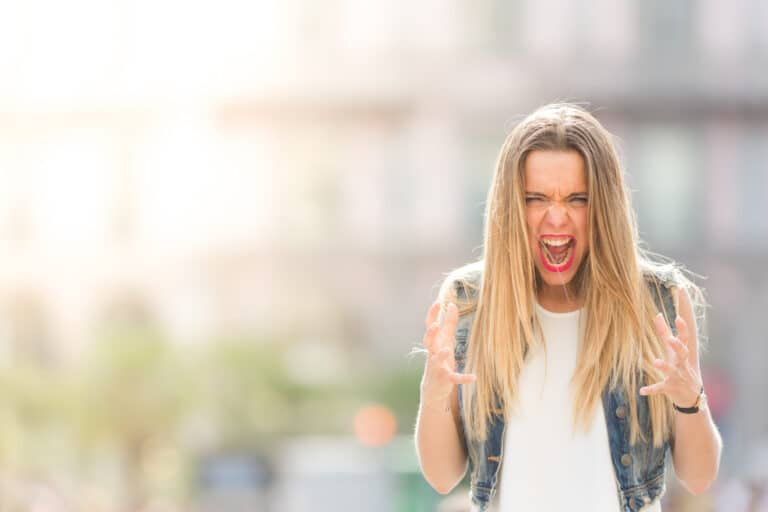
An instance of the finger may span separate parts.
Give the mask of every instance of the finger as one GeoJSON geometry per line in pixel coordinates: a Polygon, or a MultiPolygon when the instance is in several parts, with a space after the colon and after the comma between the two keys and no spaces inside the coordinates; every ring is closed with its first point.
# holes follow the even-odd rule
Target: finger
{"type": "Polygon", "coordinates": [[[675,365],[679,356],[672,346],[668,342],[669,339],[675,339],[662,313],[658,313],[654,318],[654,324],[657,334],[662,341],[664,341],[667,346],[667,358],[671,360],[675,365]]]}
{"type": "Polygon", "coordinates": [[[454,344],[455,331],[458,320],[458,309],[455,304],[449,303],[446,307],[443,324],[440,329],[440,333],[438,337],[440,347],[452,347],[454,344]]]}
{"type": "Polygon", "coordinates": [[[667,384],[666,380],[664,380],[654,384],[646,386],[641,387],[639,391],[641,395],[647,396],[652,395],[656,395],[665,392],[667,388],[667,384]]]}
{"type": "Polygon", "coordinates": [[[470,384],[476,382],[476,375],[468,373],[463,373],[451,372],[449,375],[449,379],[455,384],[470,384]]]}
{"type": "Polygon", "coordinates": [[[433,364],[440,365],[448,359],[451,354],[451,350],[447,347],[443,347],[436,352],[430,357],[433,364]]]}
{"type": "Polygon", "coordinates": [[[435,323],[438,318],[438,316],[440,309],[440,302],[436,302],[431,305],[428,311],[427,315],[425,319],[425,327],[429,327],[431,324],[435,323]]]}
{"type": "Polygon", "coordinates": [[[667,376],[672,376],[677,374],[677,367],[662,359],[655,359],[654,362],[654,366],[658,368],[667,376]]]}
{"type": "Polygon", "coordinates": [[[435,338],[439,330],[439,325],[435,322],[434,322],[428,326],[423,337],[422,344],[427,350],[430,354],[434,354],[436,350],[435,345],[435,338]]]}
{"type": "Polygon", "coordinates": [[[683,343],[686,347],[690,348],[690,331],[687,323],[682,317],[678,315],[675,320],[675,324],[678,332],[678,337],[683,343]]]}
{"type": "Polygon", "coordinates": [[[661,340],[673,336],[670,329],[663,314],[660,311],[654,318],[654,325],[657,333],[661,340]]]}
{"type": "Polygon", "coordinates": [[[665,340],[668,345],[672,348],[675,353],[677,357],[677,364],[681,364],[686,361],[689,351],[687,347],[678,339],[674,337],[670,337],[665,340]]]}

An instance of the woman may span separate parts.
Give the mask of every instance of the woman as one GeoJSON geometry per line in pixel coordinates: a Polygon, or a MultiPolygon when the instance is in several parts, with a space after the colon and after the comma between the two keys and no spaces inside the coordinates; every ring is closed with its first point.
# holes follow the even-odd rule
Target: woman
{"type": "Polygon", "coordinates": [[[423,343],[428,354],[421,386],[421,400],[416,429],[417,450],[423,475],[438,492],[447,493],[464,477],[469,462],[472,504],[479,510],[518,511],[659,511],[668,447],[680,482],[693,494],[705,492],[717,475],[722,441],[707,409],[699,363],[696,313],[703,305],[701,291],[671,263],[658,263],[639,247],[637,230],[619,162],[609,134],[589,112],[570,104],[544,106],[523,120],[509,135],[502,148],[487,203],[483,260],[454,271],[443,284],[438,300],[429,311],[423,343]]]}

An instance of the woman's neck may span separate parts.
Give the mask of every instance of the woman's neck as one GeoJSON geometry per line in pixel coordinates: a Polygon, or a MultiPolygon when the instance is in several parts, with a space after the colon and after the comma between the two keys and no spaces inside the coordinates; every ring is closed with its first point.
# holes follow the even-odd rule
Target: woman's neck
{"type": "Polygon", "coordinates": [[[561,286],[554,287],[544,285],[537,293],[537,302],[545,309],[552,312],[561,313],[574,311],[580,309],[583,305],[583,297],[578,293],[569,287],[568,288],[561,286]]]}

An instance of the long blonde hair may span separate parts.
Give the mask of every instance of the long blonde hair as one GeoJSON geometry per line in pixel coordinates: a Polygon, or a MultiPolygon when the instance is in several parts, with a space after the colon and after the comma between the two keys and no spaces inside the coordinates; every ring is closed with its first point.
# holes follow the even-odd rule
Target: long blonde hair
{"type": "Polygon", "coordinates": [[[465,371],[477,374],[476,384],[464,386],[463,401],[465,428],[471,439],[484,440],[493,414],[503,405],[503,414],[511,414],[515,408],[519,378],[528,348],[544,341],[534,335],[540,326],[535,311],[536,290],[540,282],[529,249],[524,196],[524,166],[527,155],[536,150],[576,150],[583,157],[588,193],[589,250],[574,279],[574,287],[584,298],[583,326],[576,366],[572,379],[574,426],[586,428],[606,386],[623,385],[628,397],[631,423],[631,443],[650,438],[659,447],[670,435],[673,425],[671,403],[664,395],[649,396],[651,432],[644,431],[639,424],[637,406],[639,386],[664,378],[651,362],[665,355],[665,348],[654,332],[653,319],[658,311],[646,282],[649,275],[674,288],[687,290],[698,314],[703,311],[703,293],[672,262],[663,261],[640,247],[636,223],[617,154],[610,135],[592,115],[580,107],[569,104],[551,104],[538,109],[517,125],[503,144],[487,199],[485,218],[484,255],[482,261],[453,272],[444,283],[440,295],[442,300],[456,302],[461,314],[476,311],[466,355],[465,371]],[[474,292],[458,297],[455,292],[457,283],[474,292]],[[482,274],[478,283],[468,276],[473,272],[482,274]]]}

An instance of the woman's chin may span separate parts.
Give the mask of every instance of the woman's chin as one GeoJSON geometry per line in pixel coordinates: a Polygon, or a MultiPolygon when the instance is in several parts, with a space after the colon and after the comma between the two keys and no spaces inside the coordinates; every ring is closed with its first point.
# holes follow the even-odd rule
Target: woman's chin
{"type": "Polygon", "coordinates": [[[582,266],[583,258],[577,258],[567,270],[561,271],[550,270],[547,266],[537,261],[536,268],[540,280],[544,285],[552,287],[559,287],[571,285],[578,273],[579,268],[582,266]]]}
{"type": "Polygon", "coordinates": [[[551,275],[551,273],[547,274],[548,273],[541,274],[542,280],[544,284],[551,287],[568,286],[573,280],[573,276],[570,271],[566,273],[562,274],[551,275]]]}

